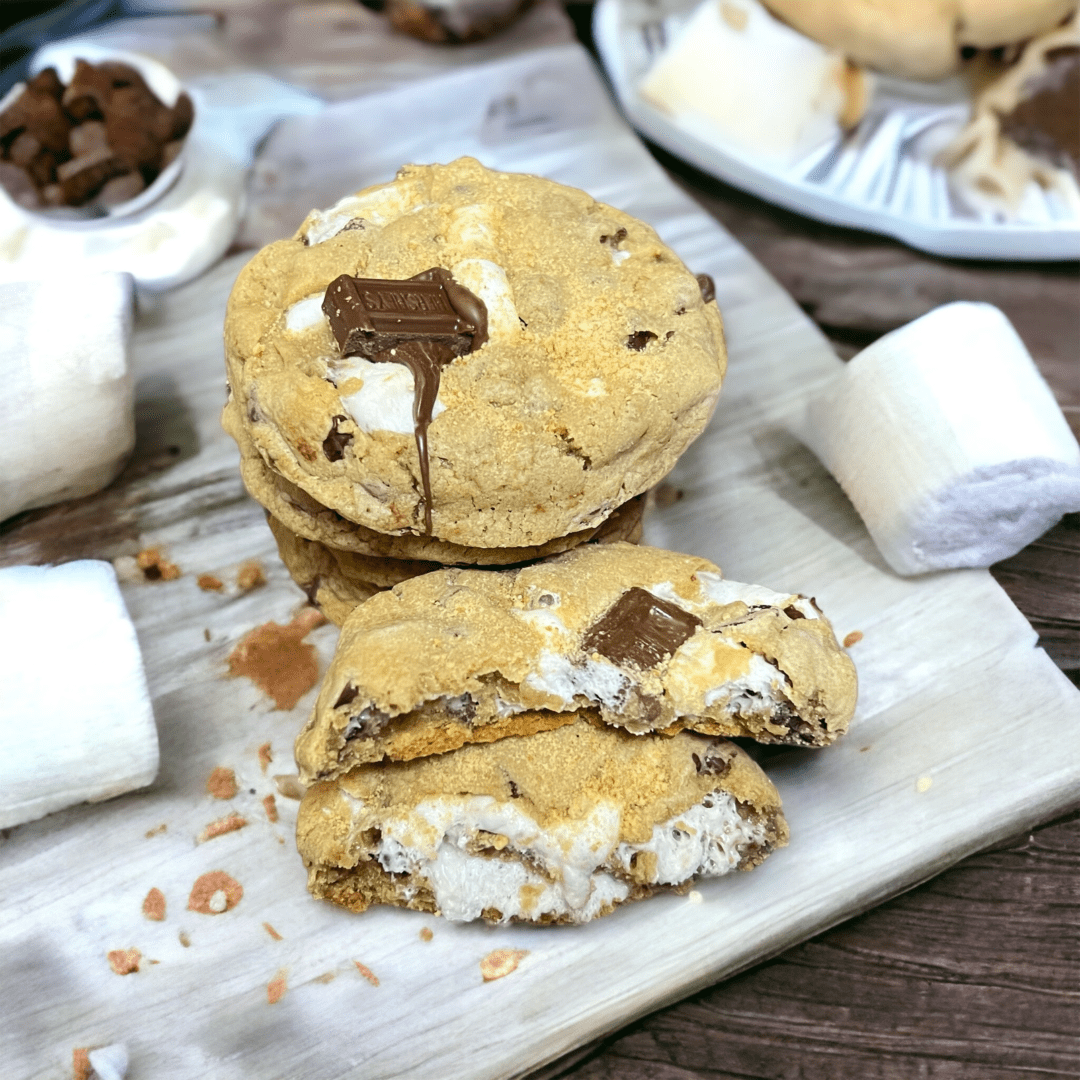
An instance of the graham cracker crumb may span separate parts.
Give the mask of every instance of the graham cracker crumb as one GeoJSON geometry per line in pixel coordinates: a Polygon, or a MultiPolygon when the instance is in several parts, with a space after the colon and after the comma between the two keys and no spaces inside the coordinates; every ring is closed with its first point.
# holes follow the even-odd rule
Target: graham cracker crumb
{"type": "Polygon", "coordinates": [[[92,1069],[89,1060],[89,1053],[91,1049],[97,1049],[97,1047],[87,1047],[85,1048],[75,1048],[72,1052],[72,1076],[73,1080],[91,1080],[92,1076],[92,1069]]]}
{"type": "Polygon", "coordinates": [[[208,793],[217,799],[226,800],[234,798],[238,791],[234,770],[219,765],[211,773],[207,781],[206,788],[208,793]]]}
{"type": "Polygon", "coordinates": [[[195,840],[198,844],[225,834],[241,829],[249,823],[245,818],[234,812],[223,818],[215,820],[205,827],[195,840]]]}
{"type": "Polygon", "coordinates": [[[353,961],[360,975],[368,981],[372,985],[378,987],[380,984],[379,980],[367,966],[358,961],[353,961]]]}
{"type": "Polygon", "coordinates": [[[150,581],[173,580],[181,576],[181,571],[175,564],[163,558],[159,548],[154,547],[141,550],[136,557],[136,565],[142,570],[144,578],[150,581]]]}
{"type": "Polygon", "coordinates": [[[245,563],[239,568],[237,576],[237,586],[244,593],[266,584],[267,580],[261,565],[255,561],[250,561],[245,563]]]}
{"type": "Polygon", "coordinates": [[[268,820],[272,823],[277,823],[279,816],[274,795],[270,794],[263,798],[263,804],[268,820]]]}
{"type": "Polygon", "coordinates": [[[293,709],[304,694],[318,682],[318,668],[314,646],[303,643],[303,637],[327,620],[319,613],[308,607],[284,627],[272,621],[255,628],[244,637],[228,658],[230,677],[246,676],[273,699],[277,708],[286,711],[293,709]]]}
{"type": "Polygon", "coordinates": [[[843,644],[844,648],[849,648],[863,639],[864,635],[863,632],[855,630],[847,634],[843,640],[843,644]]]}
{"type": "Polygon", "coordinates": [[[204,573],[197,578],[197,584],[200,589],[204,591],[208,591],[219,592],[223,590],[224,584],[219,578],[212,574],[204,573]]]}
{"type": "Polygon", "coordinates": [[[268,742],[261,745],[258,749],[258,758],[262,772],[265,774],[269,765],[273,759],[271,749],[271,743],[268,742]]]}
{"type": "Polygon", "coordinates": [[[107,955],[108,962],[112,970],[119,975],[125,975],[138,972],[142,954],[137,948],[130,948],[110,951],[107,955]]]}
{"type": "Polygon", "coordinates": [[[180,944],[185,948],[190,947],[191,943],[190,936],[184,931],[180,931],[178,937],[180,944]]]}
{"type": "Polygon", "coordinates": [[[485,982],[502,978],[516,970],[521,959],[528,955],[528,950],[497,949],[490,953],[480,961],[481,973],[485,982]]]}
{"type": "Polygon", "coordinates": [[[143,902],[142,913],[148,919],[154,921],[164,921],[166,917],[166,903],[164,895],[157,887],[150,889],[143,902]]]}
{"type": "Polygon", "coordinates": [[[145,837],[148,839],[165,832],[167,829],[167,823],[163,823],[149,830],[145,833],[145,837]]]}
{"type": "Polygon", "coordinates": [[[209,872],[200,876],[193,885],[187,906],[189,910],[209,915],[216,915],[232,909],[239,903],[243,895],[243,888],[237,881],[221,870],[209,872]]]}
{"type": "Polygon", "coordinates": [[[211,641],[211,633],[208,628],[204,628],[203,633],[204,639],[207,643],[211,641]]]}
{"type": "Polygon", "coordinates": [[[267,987],[267,996],[268,1004],[272,1005],[278,1002],[284,995],[287,989],[287,972],[282,968],[270,981],[267,987]]]}
{"type": "Polygon", "coordinates": [[[270,924],[264,921],[262,924],[264,928],[274,941],[279,941],[283,940],[282,935],[270,924]]]}
{"type": "Polygon", "coordinates": [[[312,981],[318,983],[327,984],[333,981],[336,977],[337,973],[333,971],[329,971],[313,978],[312,981]]]}
{"type": "Polygon", "coordinates": [[[433,938],[433,931],[428,927],[423,927],[419,932],[419,936],[422,941],[427,942],[431,941],[433,938]]]}

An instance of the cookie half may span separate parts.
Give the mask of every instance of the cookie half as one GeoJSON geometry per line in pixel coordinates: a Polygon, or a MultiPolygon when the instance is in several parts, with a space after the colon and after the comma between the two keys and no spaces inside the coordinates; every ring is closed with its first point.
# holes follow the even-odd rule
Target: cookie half
{"type": "Polygon", "coordinates": [[[583,923],[659,890],[688,887],[696,877],[712,877],[755,866],[789,838],[778,794],[761,769],[735,744],[683,732],[671,738],[640,739],[580,716],[560,729],[410,762],[359,767],[336,781],[317,783],[304,796],[297,823],[297,845],[308,869],[312,894],[359,912],[374,904],[389,904],[440,914],[451,920],[485,919],[494,922],[583,923]]]}
{"type": "Polygon", "coordinates": [[[744,735],[765,742],[817,747],[831,742],[847,729],[856,701],[856,671],[812,599],[724,580],[713,563],[691,556],[621,543],[588,546],[522,569],[502,572],[448,569],[407,581],[357,607],[346,621],[312,715],[296,741],[296,757],[304,781],[335,777],[353,766],[384,759],[406,761],[477,742],[568,724],[579,709],[595,708],[603,721],[637,734],[691,729],[713,735],[744,735]]]}
{"type": "Polygon", "coordinates": [[[447,165],[406,166],[392,183],[368,189],[308,218],[294,237],[267,246],[246,265],[233,288],[226,315],[225,346],[231,397],[225,416],[230,433],[242,429],[260,457],[277,473],[347,520],[379,533],[425,535],[460,546],[482,548],[534,547],[594,525],[663,477],[711,418],[726,364],[721,317],[697,279],[649,226],[576,190],[536,176],[494,172],[468,158],[447,165]],[[424,439],[420,439],[417,357],[398,363],[391,322],[439,369],[424,439]],[[482,321],[458,302],[463,289],[484,308],[482,321]],[[432,339],[422,339],[429,313],[432,339]]]}
{"type": "MultiPolygon", "coordinates": [[[[410,578],[444,569],[440,563],[399,558],[372,556],[338,550],[324,544],[298,536],[268,513],[267,520],[278,546],[279,555],[293,579],[307,595],[311,603],[340,627],[353,609],[376,593],[390,588],[410,578]]],[[[643,494],[625,504],[596,530],[590,530],[592,543],[616,542],[624,539],[636,544],[641,535],[641,520],[645,499],[643,494]]]]}

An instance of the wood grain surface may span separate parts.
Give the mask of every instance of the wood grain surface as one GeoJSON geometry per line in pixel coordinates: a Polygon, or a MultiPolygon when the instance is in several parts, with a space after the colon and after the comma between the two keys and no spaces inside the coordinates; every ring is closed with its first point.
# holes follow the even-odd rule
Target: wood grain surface
{"type": "MultiPolygon", "coordinates": [[[[734,978],[638,1021],[535,1075],[533,1080],[978,1080],[1080,1077],[1080,814],[1074,813],[964,861],[928,883],[734,978]]],[[[897,326],[953,300],[984,300],[1002,308],[1017,327],[1075,430],[1080,434],[1080,269],[1074,264],[998,264],[936,259],[885,238],[806,220],[735,189],[650,146],[675,180],[742,242],[820,325],[844,359],[897,326]]],[[[1071,514],[1041,538],[991,571],[1040,635],[1040,644],[1075,683],[1080,686],[1080,514],[1071,514]]]]}

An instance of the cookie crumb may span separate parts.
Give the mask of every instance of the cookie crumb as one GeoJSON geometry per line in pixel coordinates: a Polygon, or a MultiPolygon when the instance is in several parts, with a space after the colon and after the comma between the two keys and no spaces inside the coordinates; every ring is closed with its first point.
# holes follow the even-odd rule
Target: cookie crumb
{"type": "Polygon", "coordinates": [[[223,818],[215,820],[205,827],[196,839],[196,843],[202,843],[222,835],[241,829],[249,823],[245,818],[234,812],[223,818]]]}
{"type": "Polygon", "coordinates": [[[365,979],[373,986],[380,986],[380,981],[367,966],[358,961],[353,961],[360,975],[365,979]]]}
{"type": "Polygon", "coordinates": [[[264,921],[262,924],[263,927],[275,942],[283,940],[282,935],[270,924],[264,921]]]}
{"type": "Polygon", "coordinates": [[[867,752],[871,750],[871,746],[865,746],[860,748],[859,752],[862,753],[867,752]]]}
{"type": "Polygon", "coordinates": [[[166,917],[166,903],[164,895],[157,887],[150,889],[142,904],[142,914],[148,919],[154,921],[164,921],[166,917]]]}
{"type": "Polygon", "coordinates": [[[297,774],[278,774],[273,777],[278,793],[287,798],[301,801],[306,791],[306,787],[300,783],[297,774]]]}
{"type": "Polygon", "coordinates": [[[238,791],[234,770],[218,765],[211,773],[206,784],[206,791],[216,799],[225,800],[234,798],[238,791]]]}
{"type": "Polygon", "coordinates": [[[239,903],[243,895],[243,888],[238,882],[223,871],[212,871],[200,876],[193,885],[187,906],[189,910],[209,915],[216,915],[232,909],[239,903]]]}
{"type": "Polygon", "coordinates": [[[181,571],[175,564],[163,558],[159,548],[155,547],[141,550],[136,557],[136,564],[142,571],[144,578],[150,581],[173,580],[181,576],[181,571]]]}
{"type": "Polygon", "coordinates": [[[312,608],[305,608],[285,627],[271,621],[255,628],[244,637],[228,657],[229,677],[246,676],[274,700],[276,708],[286,711],[293,709],[301,697],[318,682],[318,667],[314,646],[303,642],[303,638],[314,629],[326,622],[326,618],[312,608]]]}
{"type": "Polygon", "coordinates": [[[180,943],[182,947],[187,948],[191,946],[191,940],[189,935],[184,931],[180,931],[178,937],[180,943]]]}
{"type": "Polygon", "coordinates": [[[864,635],[863,632],[857,630],[849,633],[844,637],[843,642],[844,648],[849,648],[863,639],[864,635]]]}
{"type": "Polygon", "coordinates": [[[318,983],[327,984],[333,981],[336,977],[337,972],[329,971],[313,978],[312,981],[318,983]]]}
{"type": "Polygon", "coordinates": [[[258,758],[260,765],[261,771],[265,774],[269,765],[273,760],[271,749],[271,743],[268,742],[261,745],[258,749],[258,758]]]}
{"type": "Polygon", "coordinates": [[[237,587],[244,592],[248,592],[267,583],[265,574],[261,565],[256,560],[243,563],[237,573],[237,587]]]}
{"type": "Polygon", "coordinates": [[[116,974],[123,975],[138,972],[142,954],[137,948],[110,951],[107,955],[109,965],[116,974]]]}
{"type": "Polygon", "coordinates": [[[704,900],[703,894],[699,891],[692,888],[687,894],[687,902],[694,904],[701,904],[704,900]]]}
{"type": "Polygon", "coordinates": [[[197,578],[197,584],[200,589],[204,591],[208,591],[219,592],[223,590],[224,584],[221,579],[212,574],[204,573],[197,578]]]}
{"type": "Polygon", "coordinates": [[[485,982],[500,979],[512,973],[518,966],[521,959],[528,955],[529,950],[498,949],[490,953],[480,961],[481,973],[485,982]]]}
{"type": "Polygon", "coordinates": [[[925,776],[918,779],[916,785],[916,789],[918,793],[925,793],[933,784],[932,778],[925,776]]]}
{"type": "Polygon", "coordinates": [[[276,823],[279,817],[276,805],[275,796],[271,794],[264,797],[262,801],[268,820],[272,823],[276,823]]]}
{"type": "Polygon", "coordinates": [[[92,1080],[92,1068],[89,1061],[89,1051],[96,1048],[75,1048],[72,1052],[72,1076],[73,1080],[92,1080]]]}
{"type": "Polygon", "coordinates": [[[161,823],[161,824],[149,830],[145,834],[145,838],[148,839],[165,832],[167,829],[167,823],[161,823]]]}
{"type": "Polygon", "coordinates": [[[287,989],[287,972],[283,969],[278,972],[270,981],[267,987],[267,1003],[272,1005],[281,1000],[287,989]]]}
{"type": "Polygon", "coordinates": [[[211,641],[211,633],[208,628],[204,628],[203,633],[204,639],[207,643],[211,641]]]}
{"type": "Polygon", "coordinates": [[[423,927],[419,932],[420,940],[427,942],[431,941],[434,935],[432,930],[428,927],[423,927]]]}

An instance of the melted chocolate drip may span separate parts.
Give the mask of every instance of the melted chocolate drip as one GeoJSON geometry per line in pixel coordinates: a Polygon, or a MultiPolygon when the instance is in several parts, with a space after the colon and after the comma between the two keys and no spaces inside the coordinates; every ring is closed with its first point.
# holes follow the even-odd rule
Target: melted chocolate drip
{"type": "Polygon", "coordinates": [[[583,651],[588,654],[598,653],[617,664],[629,664],[643,669],[652,667],[675,652],[701,625],[701,620],[687,611],[640,588],[635,587],[626,591],[616,602],[585,634],[582,641],[583,651]]]}
{"type": "Polygon", "coordinates": [[[375,362],[395,362],[408,366],[414,377],[413,421],[423,490],[425,536],[432,533],[430,466],[427,435],[439,389],[442,368],[461,355],[479,349],[487,340],[487,308],[481,299],[455,281],[449,271],[437,266],[406,280],[366,279],[341,275],[328,286],[322,306],[343,356],[360,356],[375,362]]]}
{"type": "Polygon", "coordinates": [[[1001,131],[1018,145],[1036,155],[1080,174],[1080,46],[1063,46],[1046,53],[1047,68],[1042,74],[1029,81],[1025,87],[1026,96],[1011,113],[1001,117],[1001,131]]]}

